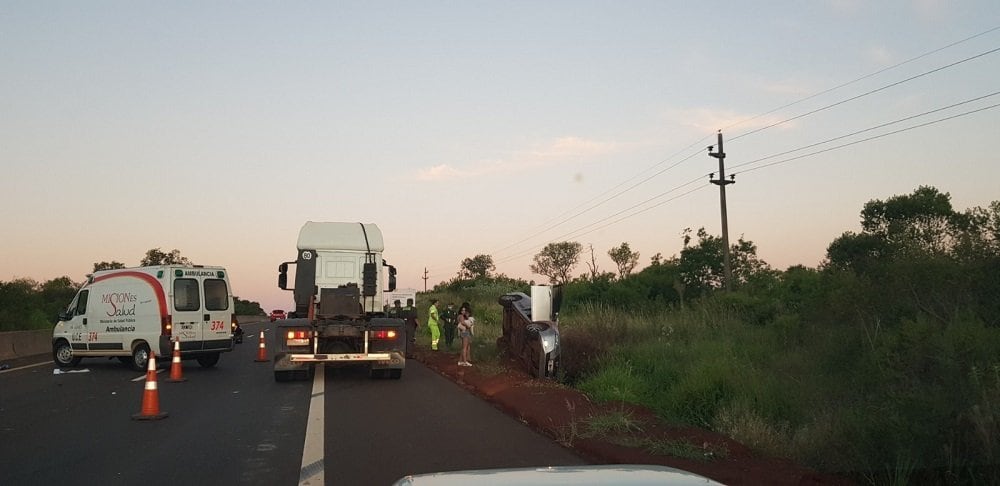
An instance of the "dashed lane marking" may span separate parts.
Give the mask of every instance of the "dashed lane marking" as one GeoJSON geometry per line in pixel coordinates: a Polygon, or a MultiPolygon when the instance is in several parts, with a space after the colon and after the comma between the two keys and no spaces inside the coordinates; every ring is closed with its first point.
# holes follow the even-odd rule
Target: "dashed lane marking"
{"type": "Polygon", "coordinates": [[[324,458],[324,411],[325,407],[324,400],[325,387],[324,366],[321,362],[314,365],[315,369],[312,393],[310,401],[299,481],[299,486],[313,486],[325,484],[324,458]]]}

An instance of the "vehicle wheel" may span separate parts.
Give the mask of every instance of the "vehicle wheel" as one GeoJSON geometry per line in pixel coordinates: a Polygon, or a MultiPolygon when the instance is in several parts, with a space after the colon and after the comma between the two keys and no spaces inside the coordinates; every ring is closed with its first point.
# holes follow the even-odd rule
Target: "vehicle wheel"
{"type": "Polygon", "coordinates": [[[198,364],[204,368],[210,368],[216,365],[220,358],[220,353],[213,353],[211,354],[199,355],[197,358],[198,364]]]}
{"type": "Polygon", "coordinates": [[[389,377],[392,379],[397,380],[401,378],[403,370],[401,369],[392,369],[387,371],[389,371],[389,377]]]}
{"type": "Polygon", "coordinates": [[[73,367],[77,366],[80,362],[82,358],[80,357],[75,357],[72,348],[68,342],[64,340],[61,340],[53,346],[53,357],[54,361],[60,368],[73,367]]]}
{"type": "Polygon", "coordinates": [[[134,370],[139,371],[146,371],[149,364],[150,351],[148,345],[143,343],[136,346],[132,352],[131,363],[134,370]]]}
{"type": "Polygon", "coordinates": [[[285,382],[292,381],[293,377],[293,371],[279,371],[274,371],[275,382],[285,382]]]}

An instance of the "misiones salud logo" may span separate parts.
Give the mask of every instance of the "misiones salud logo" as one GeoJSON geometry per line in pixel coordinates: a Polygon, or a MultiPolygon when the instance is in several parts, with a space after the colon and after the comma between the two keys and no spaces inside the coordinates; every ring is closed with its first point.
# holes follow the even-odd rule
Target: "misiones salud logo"
{"type": "Polygon", "coordinates": [[[116,292],[101,295],[101,302],[110,306],[106,313],[108,317],[125,316],[134,316],[136,307],[137,295],[127,292],[116,292]]]}

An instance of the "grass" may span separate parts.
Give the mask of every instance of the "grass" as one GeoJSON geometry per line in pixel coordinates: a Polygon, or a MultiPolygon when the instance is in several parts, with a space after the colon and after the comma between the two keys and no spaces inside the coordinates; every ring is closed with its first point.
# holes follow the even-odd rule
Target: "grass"
{"type": "Polygon", "coordinates": [[[698,446],[682,440],[649,440],[644,443],[645,449],[652,454],[657,455],[663,455],[702,461],[708,461],[728,458],[728,449],[723,446],[718,446],[707,443],[698,446]]]}
{"type": "MultiPolygon", "coordinates": [[[[906,482],[941,469],[948,477],[975,478],[966,482],[1000,482],[996,468],[1000,449],[1000,368],[995,350],[1000,349],[1000,330],[973,321],[957,319],[947,326],[920,318],[874,334],[869,326],[832,326],[809,322],[790,314],[778,315],[773,326],[759,324],[757,315],[750,326],[738,312],[710,300],[676,310],[627,316],[592,307],[564,317],[566,334],[576,333],[578,340],[604,339],[608,343],[595,365],[574,384],[597,401],[624,401],[649,407],[664,419],[720,432],[768,455],[789,458],[824,471],[852,473],[857,478],[880,484],[906,482]]],[[[684,456],[686,445],[657,445],[671,455],[684,456]]]]}
{"type": "MultiPolygon", "coordinates": [[[[697,301],[682,308],[640,312],[618,311],[605,306],[583,305],[560,316],[564,371],[572,384],[596,401],[637,404],[649,408],[668,422],[692,425],[725,434],[765,455],[787,458],[822,471],[842,473],[872,484],[898,484],[907,482],[1000,483],[1000,357],[1000,329],[958,314],[945,323],[919,316],[891,324],[874,315],[831,312],[826,320],[797,312],[746,313],[747,302],[734,298],[697,301]]],[[[644,426],[622,410],[579,420],[551,429],[557,441],[569,445],[578,438],[600,436],[624,445],[644,448],[652,453],[700,459],[725,458],[729,451],[675,441],[651,441],[637,437],[644,426]]],[[[465,299],[444,294],[441,301],[471,301],[478,324],[472,355],[484,372],[500,359],[494,343],[500,332],[500,309],[495,296],[476,295],[465,299]]]]}

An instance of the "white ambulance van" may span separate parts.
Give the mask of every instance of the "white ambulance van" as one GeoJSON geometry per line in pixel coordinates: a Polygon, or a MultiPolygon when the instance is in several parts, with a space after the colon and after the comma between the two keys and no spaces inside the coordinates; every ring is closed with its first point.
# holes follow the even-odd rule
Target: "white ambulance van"
{"type": "Polygon", "coordinates": [[[223,267],[192,265],[162,265],[155,266],[99,271],[91,275],[59,318],[53,332],[53,355],[55,363],[61,367],[74,367],[85,357],[114,357],[142,372],[146,369],[151,350],[160,358],[172,356],[174,339],[179,341],[182,358],[195,358],[203,368],[215,366],[221,353],[233,350],[232,328],[236,327],[233,296],[227,272],[223,267]]]}

